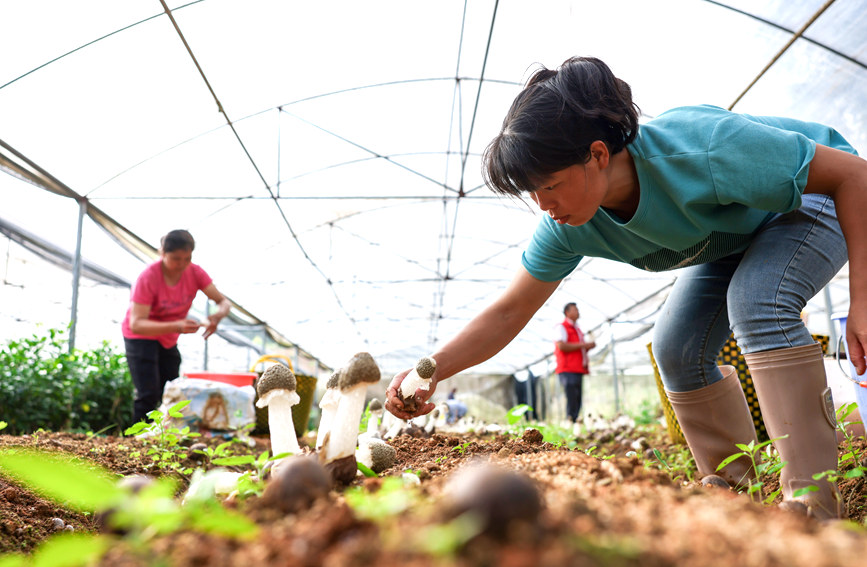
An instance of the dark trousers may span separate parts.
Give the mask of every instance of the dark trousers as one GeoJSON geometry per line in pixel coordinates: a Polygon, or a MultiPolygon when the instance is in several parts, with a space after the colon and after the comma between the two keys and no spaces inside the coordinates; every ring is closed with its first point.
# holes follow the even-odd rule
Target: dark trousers
{"type": "Polygon", "coordinates": [[[566,397],[566,412],[570,420],[573,422],[577,421],[580,411],[582,403],[583,374],[567,372],[558,374],[560,382],[564,389],[566,397]]]}
{"type": "Polygon", "coordinates": [[[181,361],[181,355],[176,345],[168,349],[164,348],[157,340],[143,339],[128,339],[124,339],[127,361],[135,389],[134,412],[134,423],[147,419],[147,413],[157,408],[161,401],[165,384],[179,375],[179,369],[181,361]]]}

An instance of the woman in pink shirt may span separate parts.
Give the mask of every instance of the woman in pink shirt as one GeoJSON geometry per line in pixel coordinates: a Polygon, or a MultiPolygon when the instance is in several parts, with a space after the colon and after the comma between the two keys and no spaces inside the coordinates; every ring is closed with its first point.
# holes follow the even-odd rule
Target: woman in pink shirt
{"type": "Polygon", "coordinates": [[[165,384],[178,376],[181,358],[177,345],[179,334],[194,333],[202,326],[206,327],[202,337],[206,339],[215,332],[218,324],[230,311],[230,302],[219,292],[206,272],[191,261],[196,241],[187,230],[173,230],[161,238],[160,260],[148,266],[137,279],[131,291],[131,302],[122,325],[127,360],[136,392],[134,404],[134,422],[145,420],[149,411],[155,410],[161,400],[165,384]],[[217,312],[209,316],[206,324],[186,317],[196,295],[200,289],[219,306],[217,312]]]}

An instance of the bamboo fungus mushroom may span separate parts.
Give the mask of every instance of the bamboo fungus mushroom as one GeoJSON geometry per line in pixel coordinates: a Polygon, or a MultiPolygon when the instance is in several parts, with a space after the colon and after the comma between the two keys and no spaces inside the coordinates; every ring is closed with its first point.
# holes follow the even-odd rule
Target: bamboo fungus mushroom
{"type": "Polygon", "coordinates": [[[436,361],[430,357],[422,357],[417,362],[415,366],[403,380],[400,385],[400,389],[399,393],[405,409],[409,413],[413,413],[419,408],[414,394],[419,389],[426,390],[430,389],[431,378],[436,370],[436,361]]]}
{"type": "Polygon", "coordinates": [[[319,404],[321,411],[321,415],[315,447],[317,451],[322,447],[326,436],[330,430],[337,410],[340,397],[339,384],[340,370],[336,370],[332,375],[326,384],[326,390],[319,404]]]}
{"type": "Polygon", "coordinates": [[[339,386],[341,395],[336,415],[329,433],[323,444],[321,451],[326,468],[332,475],[335,482],[348,483],[355,478],[357,467],[355,455],[360,422],[363,410],[368,385],[379,381],[381,375],[380,370],[370,354],[363,352],[354,355],[347,365],[340,371],[339,386]]]}
{"type": "Polygon", "coordinates": [[[266,369],[256,385],[259,398],[255,405],[261,408],[268,407],[268,416],[272,450],[272,455],[287,453],[297,454],[301,452],[292,418],[292,406],[299,402],[300,398],[296,391],[296,379],[294,373],[287,367],[280,364],[275,364],[266,369]]]}

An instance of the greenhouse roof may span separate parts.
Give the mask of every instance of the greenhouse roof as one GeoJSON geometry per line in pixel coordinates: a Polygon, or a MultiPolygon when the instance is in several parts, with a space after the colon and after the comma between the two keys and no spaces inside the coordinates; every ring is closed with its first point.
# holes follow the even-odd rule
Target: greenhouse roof
{"type": "MultiPolygon", "coordinates": [[[[763,0],[714,2],[700,0],[524,1],[513,0],[359,1],[200,0],[191,2],[34,0],[4,4],[0,35],[0,161],[1,218],[68,250],[75,248],[80,203],[87,214],[80,248],[85,259],[133,282],[168,230],[187,227],[198,240],[193,260],[205,268],[248,321],[259,321],[334,367],[364,349],[400,370],[451,337],[509,283],[540,214],[525,203],[494,196],[482,183],[479,158],[525,79],[541,64],[552,68],[574,54],[600,57],[629,84],[646,119],[678,105],[705,103],[752,114],[789,116],[833,125],[863,154],[867,140],[867,0],[763,0]]],[[[479,370],[509,374],[550,354],[552,330],[568,300],[580,304],[583,327],[643,342],[676,273],[651,274],[601,259],[584,259],[514,342],[479,370]]],[[[834,305],[847,301],[844,285],[834,290],[834,305]]]]}

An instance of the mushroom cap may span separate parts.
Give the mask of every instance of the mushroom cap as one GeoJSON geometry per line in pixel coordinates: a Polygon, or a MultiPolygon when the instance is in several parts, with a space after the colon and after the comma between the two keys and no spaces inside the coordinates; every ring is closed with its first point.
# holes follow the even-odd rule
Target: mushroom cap
{"type": "Polygon", "coordinates": [[[533,526],[537,524],[542,508],[542,498],[536,485],[530,478],[523,474],[496,466],[476,464],[463,469],[453,476],[448,484],[445,510],[447,517],[452,518],[470,512],[478,516],[482,523],[482,531],[498,539],[504,539],[508,537],[513,525],[517,523],[533,526]]]}
{"type": "Polygon", "coordinates": [[[366,352],[360,352],[353,356],[345,367],[340,371],[339,386],[340,390],[346,390],[363,383],[375,383],[379,381],[381,377],[380,369],[370,354],[366,352]]]}
{"type": "Polygon", "coordinates": [[[263,504],[268,507],[277,509],[285,513],[296,513],[310,508],[316,499],[327,498],[331,487],[331,479],[329,474],[316,458],[311,456],[296,456],[288,459],[277,468],[273,478],[267,483],[262,499],[263,504]]]}
{"type": "Polygon", "coordinates": [[[396,460],[396,449],[390,445],[382,441],[370,439],[369,448],[371,456],[372,465],[371,469],[378,474],[392,466],[396,460]]]}
{"type": "Polygon", "coordinates": [[[383,410],[383,406],[381,401],[374,397],[369,403],[368,408],[370,412],[381,411],[383,410]]]}
{"type": "Polygon", "coordinates": [[[341,369],[339,369],[334,371],[328,380],[326,384],[326,389],[333,389],[338,387],[341,373],[341,369]]]}
{"type": "Polygon", "coordinates": [[[430,357],[422,357],[417,362],[415,368],[419,376],[424,379],[430,379],[436,370],[436,361],[430,357]]]}
{"type": "Polygon", "coordinates": [[[287,367],[281,364],[275,364],[267,368],[257,382],[257,392],[259,397],[263,397],[267,392],[277,389],[287,390],[292,392],[296,391],[296,379],[294,373],[287,367]]]}

